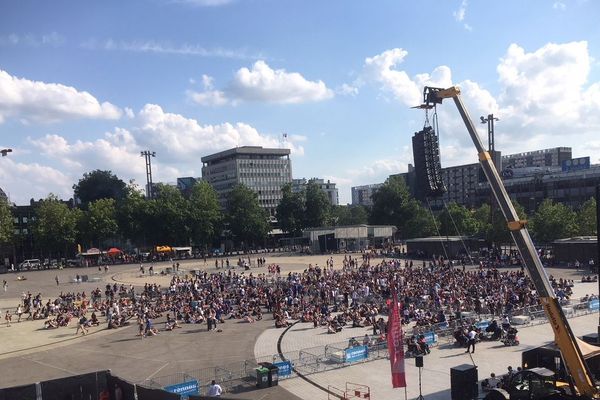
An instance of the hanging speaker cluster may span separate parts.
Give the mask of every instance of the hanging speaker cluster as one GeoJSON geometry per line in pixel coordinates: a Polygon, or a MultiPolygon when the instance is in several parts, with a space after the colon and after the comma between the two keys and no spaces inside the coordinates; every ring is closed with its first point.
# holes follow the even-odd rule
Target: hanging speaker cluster
{"type": "Polygon", "coordinates": [[[420,131],[415,133],[412,139],[417,189],[417,197],[423,200],[427,197],[436,197],[442,195],[446,190],[442,176],[438,137],[431,126],[426,126],[420,131]]]}

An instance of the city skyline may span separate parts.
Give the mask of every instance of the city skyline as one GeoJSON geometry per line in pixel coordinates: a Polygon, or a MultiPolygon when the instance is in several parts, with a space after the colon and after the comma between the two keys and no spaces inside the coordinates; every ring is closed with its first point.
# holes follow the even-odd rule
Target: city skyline
{"type": "MultiPolygon", "coordinates": [[[[293,178],[318,177],[337,183],[341,204],[351,203],[350,187],[383,182],[388,175],[405,172],[412,161],[411,135],[423,127],[424,114],[408,107],[419,104],[422,87],[460,85],[473,120],[492,112],[501,119],[496,125],[496,149],[506,154],[563,146],[573,147],[573,157],[591,155],[593,163],[598,163],[600,115],[600,35],[594,25],[600,6],[592,1],[508,2],[497,4],[467,1],[405,3],[385,1],[376,6],[341,2],[281,2],[262,0],[143,0],[99,3],[12,1],[0,3],[0,147],[15,150],[0,160],[0,186],[17,205],[54,193],[64,198],[72,197],[72,186],[85,172],[107,168],[124,180],[134,179],[142,188],[145,183],[145,165],[139,151],[154,150],[153,170],[154,182],[175,182],[177,177],[201,176],[201,157],[238,146],[284,147],[292,150],[293,178]]],[[[467,134],[451,103],[439,109],[441,159],[443,167],[477,161],[467,134]]]]}

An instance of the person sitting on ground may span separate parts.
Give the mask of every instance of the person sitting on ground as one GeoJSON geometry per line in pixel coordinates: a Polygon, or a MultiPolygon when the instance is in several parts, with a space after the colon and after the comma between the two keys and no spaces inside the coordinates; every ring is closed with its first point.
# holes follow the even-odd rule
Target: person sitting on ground
{"type": "Polygon", "coordinates": [[[58,328],[59,325],[58,324],[56,320],[57,319],[52,319],[48,318],[44,323],[44,329],[53,329],[58,328]]]}
{"type": "Polygon", "coordinates": [[[89,325],[92,326],[99,326],[100,322],[97,317],[97,316],[95,312],[92,312],[91,317],[89,321],[89,325]]]}
{"type": "Polygon", "coordinates": [[[496,377],[495,373],[492,372],[490,375],[490,378],[485,379],[481,384],[483,392],[484,391],[488,391],[501,386],[501,380],[496,377]]]}

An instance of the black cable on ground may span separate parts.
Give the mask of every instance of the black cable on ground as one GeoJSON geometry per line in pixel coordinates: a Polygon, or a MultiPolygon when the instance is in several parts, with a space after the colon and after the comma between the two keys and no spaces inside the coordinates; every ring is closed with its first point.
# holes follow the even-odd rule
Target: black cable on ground
{"type": "MultiPolygon", "coordinates": [[[[327,388],[313,381],[308,378],[294,367],[292,365],[292,369],[298,376],[300,378],[312,385],[325,392],[338,398],[339,399],[343,400],[343,398],[337,394],[331,391],[327,388]]],[[[301,321],[296,321],[285,329],[280,336],[277,342],[277,349],[279,357],[284,361],[288,361],[284,356],[281,349],[281,343],[285,334],[286,334],[288,330],[301,321]]]]}

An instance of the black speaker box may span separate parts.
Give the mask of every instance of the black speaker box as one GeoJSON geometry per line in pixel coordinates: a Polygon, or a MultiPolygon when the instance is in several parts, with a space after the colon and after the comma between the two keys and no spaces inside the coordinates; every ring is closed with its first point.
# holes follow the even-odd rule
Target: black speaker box
{"type": "Polygon", "coordinates": [[[478,376],[477,367],[469,364],[464,364],[451,368],[450,372],[451,382],[451,400],[470,400],[478,398],[478,376]]]}
{"type": "Polygon", "coordinates": [[[416,356],[415,359],[415,363],[416,367],[422,368],[424,366],[423,361],[423,356],[416,356]]]}

